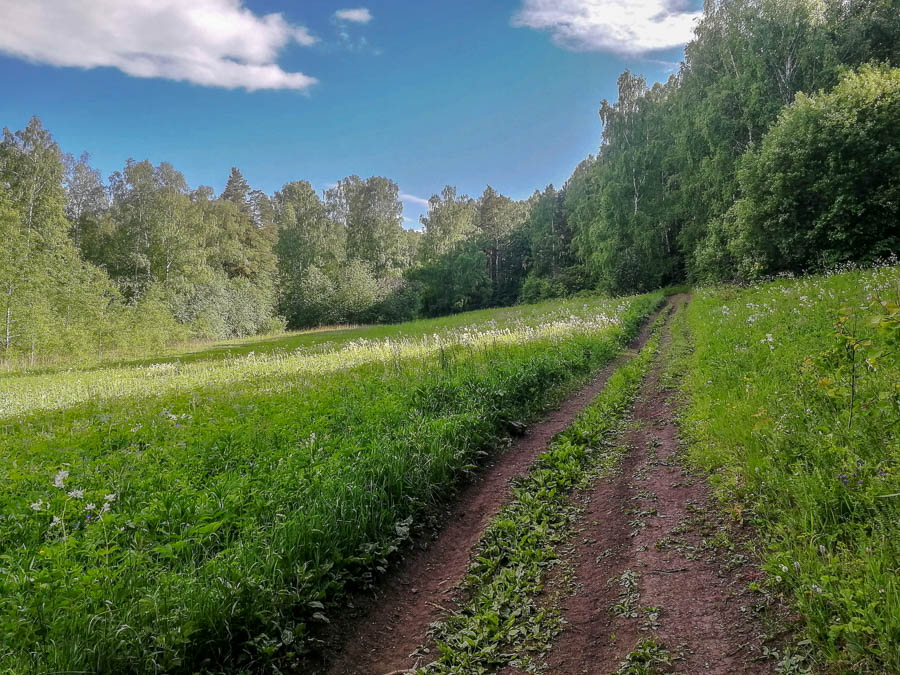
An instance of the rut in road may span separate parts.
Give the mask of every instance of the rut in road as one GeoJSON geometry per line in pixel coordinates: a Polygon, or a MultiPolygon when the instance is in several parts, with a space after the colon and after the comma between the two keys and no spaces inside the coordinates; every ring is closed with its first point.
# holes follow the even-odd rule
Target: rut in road
{"type": "MultiPolygon", "coordinates": [[[[620,440],[630,448],[617,474],[598,482],[582,498],[584,509],[577,531],[563,557],[574,570],[574,586],[561,611],[568,625],[556,641],[547,660],[548,673],[612,673],[643,644],[665,645],[659,655],[658,672],[701,673],[774,673],[774,663],[760,659],[767,632],[755,607],[761,599],[747,589],[748,581],[759,575],[731,529],[717,514],[704,479],[689,472],[682,464],[672,396],[659,383],[671,334],[665,332],[661,350],[633,408],[634,428],[620,440]]],[[[683,307],[688,298],[680,297],[673,301],[683,307]]]]}
{"type": "Polygon", "coordinates": [[[471,556],[486,526],[510,498],[510,482],[526,473],[535,460],[547,447],[552,438],[569,426],[575,418],[601,391],[610,375],[642,348],[649,336],[654,314],[623,354],[615,359],[596,376],[589,385],[565,401],[545,419],[530,427],[525,435],[516,441],[491,465],[485,468],[475,482],[462,491],[436,540],[424,550],[413,553],[379,589],[380,596],[363,618],[341,636],[329,666],[322,671],[337,675],[350,674],[377,675],[424,665],[423,659],[409,656],[427,640],[429,625],[453,604],[452,593],[464,577],[471,556]]]}

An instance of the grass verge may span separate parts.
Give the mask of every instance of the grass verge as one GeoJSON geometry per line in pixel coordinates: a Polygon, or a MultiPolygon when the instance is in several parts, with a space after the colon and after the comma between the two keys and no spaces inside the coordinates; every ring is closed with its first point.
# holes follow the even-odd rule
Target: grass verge
{"type": "Polygon", "coordinates": [[[819,277],[780,280],[747,288],[728,287],[698,291],[686,312],[674,323],[676,363],[669,377],[682,373],[686,405],[680,422],[691,464],[708,472],[718,494],[736,520],[750,519],[761,537],[760,555],[768,575],[764,590],[785,596],[804,623],[820,667],[837,672],[900,672],[900,354],[900,267],[888,267],[819,277]]]}

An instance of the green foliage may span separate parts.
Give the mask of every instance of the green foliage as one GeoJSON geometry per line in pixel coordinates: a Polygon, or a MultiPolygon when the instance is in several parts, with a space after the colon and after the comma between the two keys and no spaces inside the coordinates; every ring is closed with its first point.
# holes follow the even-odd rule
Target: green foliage
{"type": "Polygon", "coordinates": [[[349,176],[325,192],[328,214],[332,220],[345,228],[348,256],[359,260],[368,266],[377,277],[389,275],[402,269],[405,245],[401,218],[402,205],[399,199],[399,188],[392,180],[382,177],[371,177],[364,180],[356,176],[349,176]]]}
{"type": "Polygon", "coordinates": [[[238,168],[232,167],[231,172],[224,189],[220,197],[221,200],[233,203],[244,212],[249,214],[250,210],[250,195],[251,189],[249,185],[238,168]]]}
{"type": "Polygon", "coordinates": [[[615,675],[653,675],[661,672],[665,672],[665,668],[672,664],[672,657],[665,645],[658,638],[650,637],[641,640],[634,650],[628,654],[615,675]]]}
{"type": "Polygon", "coordinates": [[[378,300],[361,314],[364,323],[377,324],[397,323],[414,320],[421,315],[423,287],[420,283],[403,279],[389,278],[378,281],[377,296],[378,300]]]}
{"type": "Polygon", "coordinates": [[[486,306],[490,301],[492,290],[487,258],[475,242],[465,242],[439,258],[434,262],[409,273],[411,279],[421,284],[423,311],[426,316],[432,316],[475,309],[486,306]]]}
{"type": "Polygon", "coordinates": [[[129,160],[123,171],[110,176],[109,197],[99,172],[91,167],[86,153],[77,160],[63,154],[36,117],[24,130],[15,133],[5,130],[0,149],[0,235],[3,324],[2,360],[8,365],[36,367],[65,359],[70,363],[96,361],[116,355],[154,351],[188,338],[222,338],[244,337],[280,325],[274,311],[276,287],[273,224],[266,211],[267,202],[251,191],[235,169],[223,200],[213,200],[211,190],[201,188],[189,194],[184,177],[169,165],[129,160]]]}
{"type": "Polygon", "coordinates": [[[542,300],[559,297],[564,297],[567,293],[567,289],[559,280],[537,276],[528,276],[523,284],[521,294],[521,301],[529,303],[538,302],[542,300]]]}
{"type": "Polygon", "coordinates": [[[687,409],[682,424],[692,462],[713,473],[714,484],[736,517],[751,519],[763,539],[765,566],[773,589],[785,592],[806,622],[809,635],[831,670],[842,672],[893,672],[900,669],[900,591],[896,574],[900,537],[900,363],[897,337],[900,267],[775,282],[747,288],[726,287],[696,292],[680,330],[687,409]]]}
{"type": "Polygon", "coordinates": [[[0,442],[0,475],[7,487],[0,498],[0,670],[19,673],[58,671],[127,672],[261,671],[296,667],[295,658],[314,645],[315,627],[341,610],[345,590],[370,584],[431,510],[450,494],[454,484],[496,444],[509,420],[526,420],[607,361],[660,298],[645,297],[622,301],[598,300],[553,304],[395,328],[394,340],[362,340],[369,332],[342,334],[346,342],[319,345],[321,349],[165,364],[5,378],[0,407],[5,432],[0,442]]]}
{"type": "Polygon", "coordinates": [[[118,295],[101,270],[81,260],[68,234],[68,223],[65,213],[65,193],[62,183],[65,165],[62,152],[35,117],[24,130],[15,133],[5,130],[0,148],[0,313],[0,355],[6,363],[24,363],[32,365],[45,353],[70,354],[83,349],[92,355],[102,354],[109,346],[111,329],[106,317],[116,315],[115,307],[119,301],[118,295]]]}
{"type": "Polygon", "coordinates": [[[763,272],[820,268],[849,260],[873,261],[900,249],[900,102],[900,69],[866,67],[847,74],[831,92],[810,96],[800,93],[793,104],[783,110],[758,147],[745,155],[739,175],[744,198],[735,206],[739,242],[736,246],[748,252],[739,254],[738,269],[749,267],[742,261],[752,255],[763,272]]]}
{"type": "MultiPolygon", "coordinates": [[[[36,118],[22,132],[5,132],[0,149],[0,180],[19,222],[18,234],[4,243],[10,271],[5,280],[9,322],[3,362],[41,364],[64,358],[81,361],[114,355],[113,322],[99,330],[106,336],[89,349],[74,336],[92,333],[81,328],[59,340],[55,334],[73,324],[61,299],[83,277],[65,278],[59,259],[78,270],[87,262],[106,271],[120,296],[109,300],[105,290],[88,303],[90,316],[122,319],[147,293],[156,293],[193,338],[236,339],[282,323],[298,329],[336,322],[406,319],[418,311],[427,316],[578,293],[589,289],[618,294],[640,292],[686,281],[752,279],[771,272],[802,270],[846,260],[869,262],[898,248],[896,78],[900,24],[895,0],[719,0],[707,2],[678,74],[649,88],[643,77],[626,71],[618,80],[618,100],[600,102],[604,138],[598,152],[578,166],[561,191],[550,186],[524,201],[514,201],[488,186],[476,201],[448,186],[430,199],[422,233],[404,230],[398,185],[388,178],[348,176],[319,197],[307,181],[290,181],[271,197],[251,187],[235,167],[218,199],[210,186],[192,189],[170,164],[131,160],[105,184],[86,156],[65,158],[36,118]]],[[[79,293],[98,287],[86,281],[79,293]]]]}
{"type": "Polygon", "coordinates": [[[433,195],[429,201],[428,214],[420,218],[423,229],[422,259],[426,264],[431,263],[451,252],[456,245],[472,237],[476,230],[475,220],[477,211],[476,203],[466,195],[457,197],[456,188],[448,185],[442,191],[440,195],[433,195]]]}
{"type": "Polygon", "coordinates": [[[866,68],[838,84],[841,71],[878,59],[897,67],[900,26],[896,4],[890,0],[859,2],[791,0],[726,0],[707,3],[678,75],[648,89],[643,79],[627,72],[620,77],[618,101],[602,103],[603,143],[598,154],[578,167],[565,187],[565,215],[572,234],[572,252],[585,269],[585,287],[596,286],[610,292],[631,292],[683,281],[745,278],[780,270],[800,271],[812,265],[844,260],[866,261],[897,249],[895,179],[897,174],[896,127],[885,87],[891,77],[885,68],[866,68]],[[798,97],[832,87],[835,93],[798,97]]]}

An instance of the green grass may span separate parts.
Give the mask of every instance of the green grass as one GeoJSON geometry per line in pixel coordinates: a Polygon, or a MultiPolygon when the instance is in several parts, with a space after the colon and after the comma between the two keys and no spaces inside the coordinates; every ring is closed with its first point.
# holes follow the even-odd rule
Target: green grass
{"type": "Polygon", "coordinates": [[[510,665],[533,673],[534,655],[544,653],[562,626],[558,608],[539,599],[549,569],[559,561],[556,548],[569,537],[579,511],[569,497],[574,489],[583,488],[618,465],[624,447],[611,442],[611,435],[620,427],[659,346],[659,327],[666,316],[660,315],[649,340],[638,356],[631,359],[610,377],[604,389],[570,427],[556,437],[548,450],[541,455],[528,474],[515,485],[512,499],[491,522],[483,535],[463,586],[469,599],[459,610],[433,627],[433,636],[438,646],[439,658],[423,670],[430,673],[490,673],[510,665]]]}
{"type": "Polygon", "coordinates": [[[616,301],[594,299],[459,316],[436,322],[386,328],[391,339],[358,340],[309,352],[208,359],[151,369],[135,366],[3,378],[5,415],[0,426],[0,672],[180,672],[289,669],[314,644],[315,627],[337,617],[345,592],[371,584],[420,525],[500,440],[509,421],[528,420],[612,358],[663,298],[657,294],[616,301]]]}
{"type": "Polygon", "coordinates": [[[900,359],[900,268],[889,267],[795,280],[781,280],[748,288],[725,287],[697,292],[686,313],[676,322],[687,405],[681,424],[692,462],[712,473],[714,485],[736,517],[750,519],[758,529],[771,590],[785,594],[805,620],[809,636],[826,668],[839,672],[900,672],[900,359]]]}
{"type": "Polygon", "coordinates": [[[626,309],[627,302],[597,298],[575,301],[551,302],[492,311],[484,310],[437,319],[385,326],[375,326],[342,331],[326,331],[240,345],[239,349],[214,349],[177,358],[113,365],[91,369],[22,373],[4,378],[0,398],[0,419],[37,410],[64,408],[82,403],[183,392],[210,386],[230,386],[248,379],[265,379],[270,388],[276,387],[278,378],[304,373],[316,378],[364,364],[425,357],[463,347],[470,350],[496,344],[517,344],[549,338],[602,330],[626,309]]]}
{"type": "Polygon", "coordinates": [[[424,319],[397,324],[350,326],[336,326],[289,332],[262,337],[256,336],[211,342],[202,341],[174,347],[162,353],[135,356],[109,355],[98,365],[90,355],[87,362],[67,363],[64,367],[52,366],[22,370],[10,369],[0,373],[0,379],[25,375],[42,375],[55,372],[90,371],[115,368],[149,366],[163,364],[184,364],[249,356],[286,356],[296,352],[313,353],[332,350],[349,342],[363,340],[414,339],[429,335],[452,333],[465,326],[482,327],[489,325],[499,329],[533,323],[543,323],[551,314],[560,317],[572,314],[580,315],[584,310],[600,303],[609,304],[606,298],[589,297],[569,300],[555,300],[509,307],[480,310],[430,319],[424,319]]]}

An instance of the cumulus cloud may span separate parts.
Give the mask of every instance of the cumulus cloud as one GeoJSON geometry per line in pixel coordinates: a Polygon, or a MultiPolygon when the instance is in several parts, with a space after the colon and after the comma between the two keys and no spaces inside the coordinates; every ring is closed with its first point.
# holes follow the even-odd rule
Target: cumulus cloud
{"type": "Polygon", "coordinates": [[[300,72],[286,72],[276,63],[279,52],[291,43],[309,46],[318,41],[305,27],[291,24],[279,14],[257,15],[243,7],[241,0],[63,0],[0,0],[0,51],[38,63],[86,68],[114,67],[131,76],[185,81],[200,85],[226,88],[306,90],[318,81],[300,72]]]}
{"type": "Polygon", "coordinates": [[[374,18],[368,8],[357,8],[355,9],[344,9],[336,11],[334,15],[337,19],[364,24],[369,22],[374,18]]]}
{"type": "Polygon", "coordinates": [[[625,54],[639,54],[683,45],[692,38],[694,23],[703,13],[693,10],[691,0],[523,0],[523,5],[513,18],[513,25],[550,31],[556,44],[577,51],[604,51],[625,54]]]}

